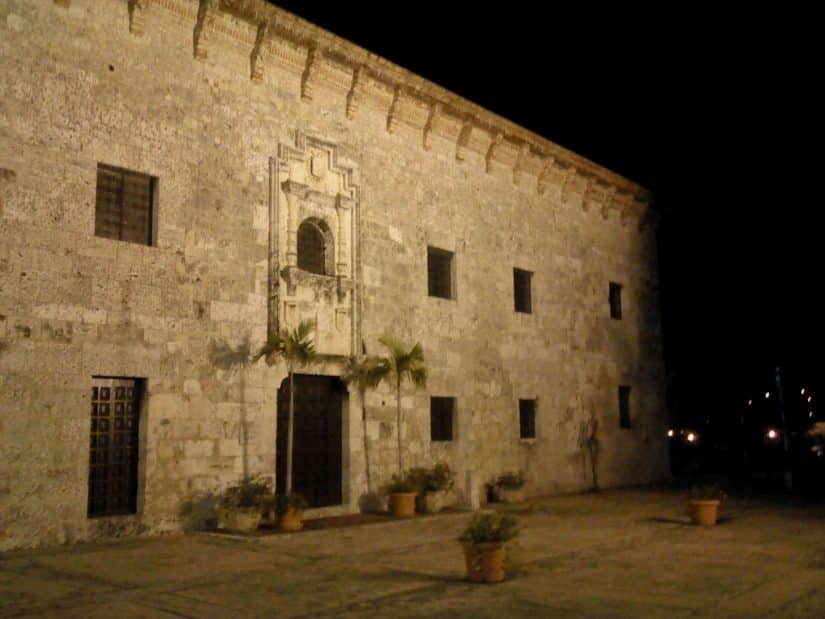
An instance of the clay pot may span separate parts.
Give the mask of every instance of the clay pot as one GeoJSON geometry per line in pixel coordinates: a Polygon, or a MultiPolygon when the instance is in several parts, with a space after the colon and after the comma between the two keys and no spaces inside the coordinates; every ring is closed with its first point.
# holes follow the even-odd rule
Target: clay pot
{"type": "Polygon", "coordinates": [[[505,554],[503,543],[490,542],[477,544],[469,543],[463,544],[467,577],[471,582],[500,582],[504,580],[505,576],[503,563],[505,554]]]}
{"type": "Polygon", "coordinates": [[[445,493],[438,491],[440,492],[428,492],[424,494],[423,503],[425,513],[437,513],[442,510],[445,502],[445,493]]]}
{"type": "Polygon", "coordinates": [[[388,502],[389,506],[389,510],[393,517],[400,518],[405,518],[414,517],[415,513],[415,502],[416,492],[405,492],[401,493],[390,493],[388,502]]]}
{"type": "Polygon", "coordinates": [[[689,500],[689,511],[691,523],[704,526],[712,526],[716,524],[717,520],[717,513],[720,500],[689,500]]]}
{"type": "Polygon", "coordinates": [[[287,507],[284,513],[280,516],[279,523],[279,529],[286,531],[300,531],[303,527],[302,516],[303,512],[301,510],[297,510],[292,507],[287,507]]]}
{"type": "Polygon", "coordinates": [[[223,528],[234,533],[249,533],[254,532],[258,527],[262,517],[260,508],[242,508],[232,509],[224,508],[220,515],[220,522],[223,528]]]}

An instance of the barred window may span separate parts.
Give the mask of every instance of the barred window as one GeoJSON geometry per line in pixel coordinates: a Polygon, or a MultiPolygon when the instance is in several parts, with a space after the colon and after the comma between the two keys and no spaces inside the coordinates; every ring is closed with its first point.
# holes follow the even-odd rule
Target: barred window
{"type": "Polygon", "coordinates": [[[299,227],[297,237],[298,267],[303,270],[314,273],[325,275],[326,254],[324,235],[317,225],[305,220],[299,227]]]}
{"type": "Polygon", "coordinates": [[[95,216],[95,236],[147,245],[153,245],[153,232],[155,216],[155,199],[157,178],[134,171],[98,163],[97,174],[95,216]]]}

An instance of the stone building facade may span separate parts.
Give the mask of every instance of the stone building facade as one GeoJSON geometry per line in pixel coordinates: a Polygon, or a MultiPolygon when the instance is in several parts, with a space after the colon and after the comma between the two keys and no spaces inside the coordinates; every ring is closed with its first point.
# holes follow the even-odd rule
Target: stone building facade
{"type": "MultiPolygon", "coordinates": [[[[490,478],[506,470],[524,469],[530,495],[586,489],[591,483],[583,436],[590,420],[598,420],[600,484],[606,486],[649,482],[666,476],[664,389],[653,216],[645,189],[371,53],[259,0],[6,0],[0,8],[0,549],[181,529],[202,499],[245,474],[276,474],[279,394],[286,368],[241,362],[271,331],[312,317],[320,362],[300,372],[323,409],[303,439],[304,458],[326,458],[325,480],[333,489],[317,496],[310,516],[356,511],[366,486],[360,395],[340,381],[348,356],[383,352],[377,341],[383,333],[423,346],[430,377],[426,389],[404,386],[401,396],[405,467],[447,461],[457,472],[456,501],[472,501],[490,478]]],[[[386,481],[395,470],[395,398],[389,386],[366,392],[366,435],[374,483],[386,481]]]]}

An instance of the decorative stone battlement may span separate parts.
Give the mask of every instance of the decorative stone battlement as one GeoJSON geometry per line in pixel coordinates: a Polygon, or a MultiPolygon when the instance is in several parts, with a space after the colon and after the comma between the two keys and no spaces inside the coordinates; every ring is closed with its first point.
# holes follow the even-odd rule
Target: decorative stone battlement
{"type": "MultiPolygon", "coordinates": [[[[470,150],[483,157],[488,173],[498,166],[510,167],[514,184],[520,185],[525,176],[537,178],[537,190],[543,195],[549,184],[558,184],[557,198],[566,201],[577,195],[583,209],[588,210],[592,203],[605,219],[611,210],[618,212],[623,225],[631,218],[637,219],[641,228],[649,219],[651,193],[642,186],[552,142],[393,63],[263,0],[129,0],[130,28],[135,35],[142,36],[147,11],[164,10],[193,18],[193,53],[196,58],[207,58],[211,37],[224,35],[249,48],[250,78],[253,82],[262,82],[265,68],[276,64],[301,76],[301,98],[311,102],[316,88],[324,88],[340,95],[347,118],[353,119],[363,106],[386,115],[386,130],[394,134],[402,124],[421,133],[422,149],[431,150],[433,135],[455,143],[455,158],[462,162],[470,150]]],[[[68,6],[71,0],[55,0],[57,5],[68,6]]]]}

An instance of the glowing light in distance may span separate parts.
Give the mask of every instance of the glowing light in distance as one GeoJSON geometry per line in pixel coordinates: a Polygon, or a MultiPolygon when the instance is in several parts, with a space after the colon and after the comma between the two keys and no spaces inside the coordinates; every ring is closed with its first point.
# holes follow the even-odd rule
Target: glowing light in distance
{"type": "Polygon", "coordinates": [[[766,392],[765,394],[765,398],[768,399],[769,399],[771,395],[770,392],[766,392]]]}
{"type": "Polygon", "coordinates": [[[693,442],[696,440],[696,436],[693,432],[689,432],[686,437],[686,440],[689,442],[693,442]]]}
{"type": "Polygon", "coordinates": [[[667,436],[669,437],[673,437],[674,435],[674,430],[671,429],[667,431],[667,436]]]}
{"type": "Polygon", "coordinates": [[[776,430],[772,429],[769,429],[767,433],[767,438],[772,439],[773,439],[777,438],[778,434],[776,430]]]}

